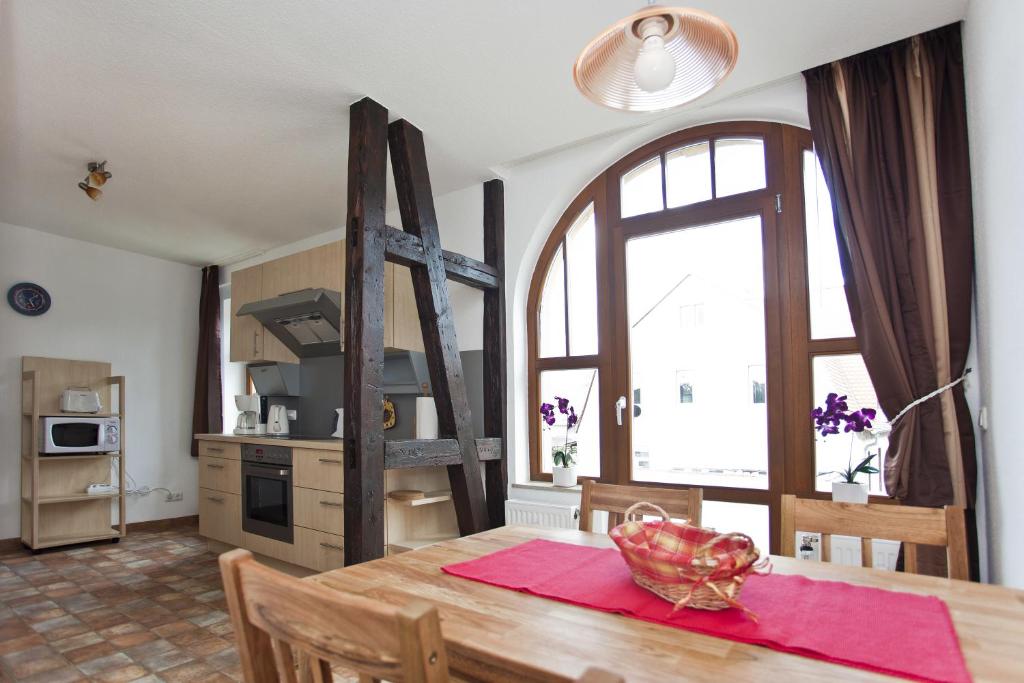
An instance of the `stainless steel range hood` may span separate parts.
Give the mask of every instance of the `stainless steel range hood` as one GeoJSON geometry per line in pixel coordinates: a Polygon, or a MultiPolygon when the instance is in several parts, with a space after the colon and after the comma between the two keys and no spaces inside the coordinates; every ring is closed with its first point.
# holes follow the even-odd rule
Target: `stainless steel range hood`
{"type": "Polygon", "coordinates": [[[267,330],[273,334],[300,358],[338,355],[342,352],[340,292],[320,288],[300,290],[262,301],[245,304],[239,310],[236,316],[251,315],[261,322],[267,330]]]}

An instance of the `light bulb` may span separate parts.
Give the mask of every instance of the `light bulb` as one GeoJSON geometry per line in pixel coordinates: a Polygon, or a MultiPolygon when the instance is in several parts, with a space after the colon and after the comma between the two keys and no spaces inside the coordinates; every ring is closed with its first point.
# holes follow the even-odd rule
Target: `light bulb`
{"type": "Polygon", "coordinates": [[[665,89],[671,84],[675,76],[675,62],[672,56],[665,47],[664,38],[660,35],[649,35],[644,38],[643,44],[634,65],[634,73],[638,87],[647,92],[657,92],[665,89]]]}

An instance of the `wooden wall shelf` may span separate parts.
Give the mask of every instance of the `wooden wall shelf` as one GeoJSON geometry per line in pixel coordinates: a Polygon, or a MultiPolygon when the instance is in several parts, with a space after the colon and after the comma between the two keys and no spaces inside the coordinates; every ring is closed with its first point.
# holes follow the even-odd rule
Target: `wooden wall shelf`
{"type": "Polygon", "coordinates": [[[110,363],[33,357],[22,357],[21,509],[21,541],[32,550],[100,540],[116,540],[126,534],[124,449],[125,445],[125,377],[112,375],[110,363]],[[53,416],[84,417],[120,417],[120,451],[116,453],[96,453],[69,455],[45,455],[38,452],[40,418],[53,416]],[[60,412],[60,392],[71,386],[90,388],[100,394],[102,403],[117,412],[83,414],[60,412]],[[118,489],[113,493],[87,494],[85,490],[89,483],[115,483],[118,489]],[[111,482],[113,458],[117,463],[117,481],[111,482]],[[113,521],[112,504],[119,504],[116,526],[113,521]]]}

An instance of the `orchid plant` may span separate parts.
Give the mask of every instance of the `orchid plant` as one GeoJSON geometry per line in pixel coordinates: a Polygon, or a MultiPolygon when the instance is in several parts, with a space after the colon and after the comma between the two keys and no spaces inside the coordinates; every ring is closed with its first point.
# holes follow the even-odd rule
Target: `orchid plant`
{"type": "MultiPolygon", "coordinates": [[[[840,424],[843,424],[843,433],[860,433],[871,428],[877,413],[875,409],[865,407],[849,413],[848,396],[828,393],[824,407],[816,407],[811,414],[815,430],[820,433],[823,439],[830,435],[839,433],[840,424]]],[[[852,443],[851,446],[851,457],[848,462],[848,467],[843,470],[819,473],[823,474],[838,474],[845,483],[856,483],[857,474],[877,474],[880,469],[870,464],[876,454],[870,454],[855,466],[852,462],[852,443]]]]}
{"type": "MultiPolygon", "coordinates": [[[[569,432],[578,422],[579,418],[568,398],[554,396],[558,412],[566,416],[565,425],[565,442],[562,450],[555,450],[552,455],[553,465],[567,468],[575,465],[574,450],[575,443],[570,446],[569,439],[569,432]]],[[[543,422],[547,428],[553,428],[556,422],[555,404],[545,402],[539,407],[543,422]]]]}

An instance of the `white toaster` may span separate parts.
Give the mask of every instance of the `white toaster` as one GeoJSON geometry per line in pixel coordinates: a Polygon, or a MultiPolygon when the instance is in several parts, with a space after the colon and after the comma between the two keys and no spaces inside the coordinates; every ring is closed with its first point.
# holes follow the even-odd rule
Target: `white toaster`
{"type": "Polygon", "coordinates": [[[69,388],[61,393],[61,399],[60,403],[62,412],[83,413],[98,413],[102,408],[101,400],[98,392],[85,388],[69,388]]]}

